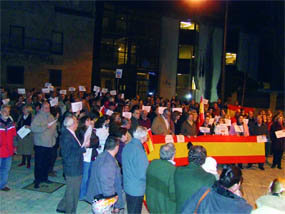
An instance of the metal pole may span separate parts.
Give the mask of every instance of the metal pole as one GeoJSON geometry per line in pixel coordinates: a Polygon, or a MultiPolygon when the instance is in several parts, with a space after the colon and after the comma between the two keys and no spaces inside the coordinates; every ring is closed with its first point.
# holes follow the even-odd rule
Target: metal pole
{"type": "Polygon", "coordinates": [[[224,22],[224,37],[223,46],[222,63],[222,76],[221,93],[221,97],[223,103],[225,100],[225,63],[226,49],[227,33],[227,29],[228,13],[228,1],[226,1],[225,15],[224,22]]]}

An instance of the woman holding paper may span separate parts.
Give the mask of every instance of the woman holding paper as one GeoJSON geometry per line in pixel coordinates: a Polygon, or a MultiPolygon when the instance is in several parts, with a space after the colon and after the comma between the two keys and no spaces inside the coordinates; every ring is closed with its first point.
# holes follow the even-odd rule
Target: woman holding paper
{"type": "MultiPolygon", "coordinates": [[[[18,136],[17,141],[18,139],[18,143],[17,152],[18,154],[22,155],[22,160],[20,164],[18,166],[20,167],[25,165],[27,160],[27,168],[30,168],[31,164],[30,165],[33,148],[33,138],[31,133],[28,133],[27,135],[22,138],[23,137],[18,136]]],[[[33,110],[31,106],[24,106],[22,111],[22,115],[18,118],[17,125],[17,131],[21,129],[24,125],[26,129],[30,129],[31,124],[33,116],[32,117],[32,112],[33,110]]]]}
{"type": "Polygon", "coordinates": [[[282,169],[281,164],[282,157],[284,149],[285,139],[285,137],[283,136],[279,136],[277,132],[285,129],[283,122],[283,116],[279,114],[279,115],[276,116],[275,121],[271,127],[270,133],[270,137],[272,142],[272,144],[273,162],[271,168],[275,168],[276,166],[277,165],[279,169],[282,169]]]}
{"type": "Polygon", "coordinates": [[[194,120],[194,116],[193,113],[189,113],[189,114],[186,121],[184,122],[183,123],[181,127],[181,134],[187,136],[197,136],[197,126],[194,120]]]}

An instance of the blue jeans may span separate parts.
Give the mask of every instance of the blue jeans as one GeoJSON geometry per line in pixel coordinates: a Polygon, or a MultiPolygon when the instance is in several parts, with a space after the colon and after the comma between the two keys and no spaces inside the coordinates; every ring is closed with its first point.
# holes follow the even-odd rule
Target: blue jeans
{"type": "Polygon", "coordinates": [[[87,192],[88,185],[91,172],[91,162],[83,162],[83,172],[81,185],[80,189],[80,193],[79,200],[84,200],[87,192]]]}
{"type": "Polygon", "coordinates": [[[0,158],[0,189],[4,188],[8,182],[8,177],[12,162],[12,156],[5,158],[0,158]]]}

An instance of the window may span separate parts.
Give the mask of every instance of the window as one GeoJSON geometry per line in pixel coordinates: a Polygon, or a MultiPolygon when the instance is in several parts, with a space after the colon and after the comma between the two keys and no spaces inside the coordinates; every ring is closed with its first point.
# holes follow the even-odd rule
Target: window
{"type": "Polygon", "coordinates": [[[194,58],[193,55],[193,53],[194,49],[192,45],[179,45],[179,59],[190,59],[194,58]]]}
{"type": "Polygon", "coordinates": [[[180,29],[185,30],[195,30],[195,23],[194,22],[186,21],[181,21],[180,24],[180,29]]]}
{"type": "Polygon", "coordinates": [[[226,65],[235,65],[236,64],[236,60],[237,54],[235,53],[226,53],[226,65]]]}
{"type": "Polygon", "coordinates": [[[24,48],[24,27],[19,26],[15,26],[11,25],[10,28],[9,36],[10,46],[16,48],[24,48]]]}
{"type": "Polygon", "coordinates": [[[7,66],[7,83],[10,84],[24,84],[24,67],[22,66],[7,66]]]}
{"type": "Polygon", "coordinates": [[[59,54],[63,54],[63,33],[61,32],[57,32],[53,31],[52,34],[52,40],[51,49],[52,53],[59,54]]]}
{"type": "Polygon", "coordinates": [[[62,76],[62,70],[60,70],[50,69],[49,72],[49,81],[52,85],[56,87],[60,87],[61,86],[62,76]]]}

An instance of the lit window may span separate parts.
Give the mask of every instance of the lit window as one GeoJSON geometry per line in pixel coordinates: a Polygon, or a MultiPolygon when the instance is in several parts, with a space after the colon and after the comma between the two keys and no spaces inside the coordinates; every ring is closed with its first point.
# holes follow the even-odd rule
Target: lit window
{"type": "Polygon", "coordinates": [[[195,30],[195,23],[194,22],[186,21],[181,21],[180,24],[180,29],[187,30],[195,30]]]}
{"type": "Polygon", "coordinates": [[[194,58],[193,53],[193,49],[194,49],[192,45],[179,45],[179,59],[190,59],[194,58]]]}
{"type": "Polygon", "coordinates": [[[236,60],[237,54],[235,53],[226,53],[226,65],[235,65],[236,64],[236,60]]]}

